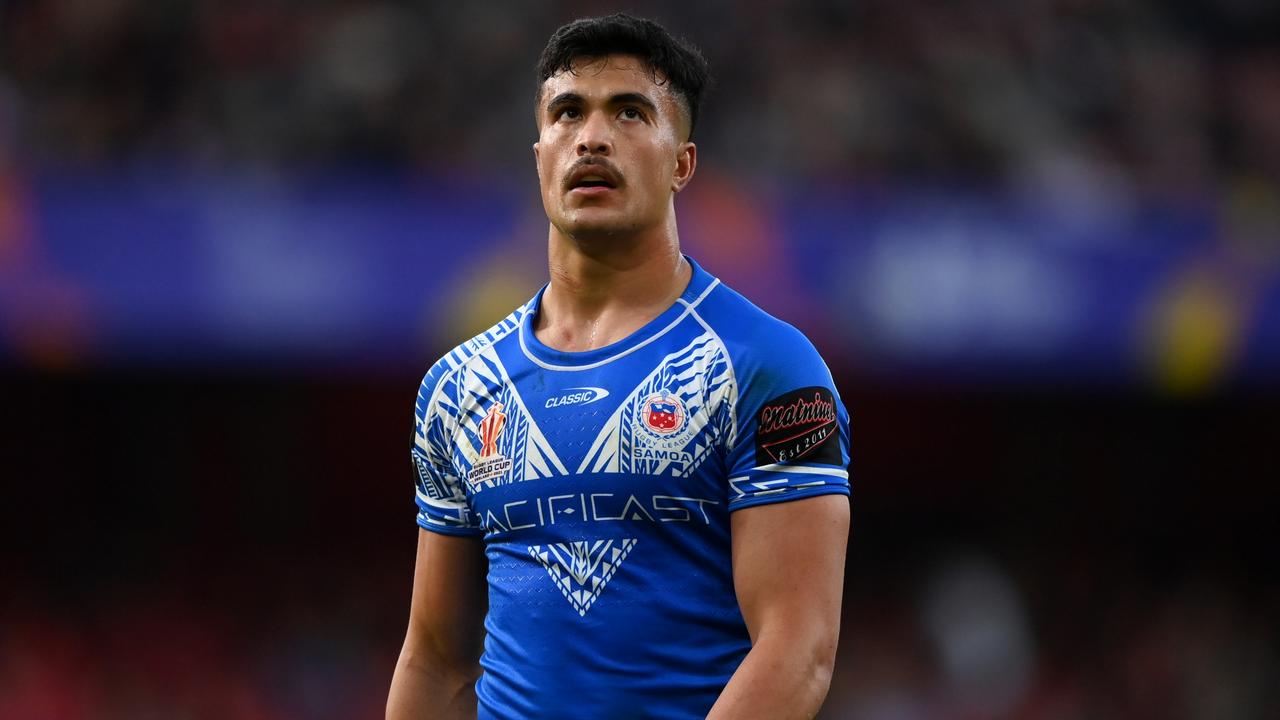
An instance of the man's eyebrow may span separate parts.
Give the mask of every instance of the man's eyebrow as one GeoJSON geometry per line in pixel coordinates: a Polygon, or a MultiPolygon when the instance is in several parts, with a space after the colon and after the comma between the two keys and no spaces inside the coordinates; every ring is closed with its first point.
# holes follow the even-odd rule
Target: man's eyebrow
{"type": "MultiPolygon", "coordinates": [[[[656,104],[646,96],[640,93],[631,92],[617,94],[610,97],[609,104],[614,106],[632,104],[641,106],[651,113],[656,114],[657,110],[656,104]]],[[[582,96],[574,92],[563,92],[552,98],[547,104],[545,109],[550,112],[561,106],[575,104],[581,104],[585,101],[582,96]]]]}
{"type": "Polygon", "coordinates": [[[640,93],[623,93],[615,95],[610,98],[610,104],[617,106],[618,105],[633,104],[642,106],[652,114],[657,114],[657,108],[654,102],[644,95],[640,93]]]}
{"type": "Polygon", "coordinates": [[[580,103],[584,100],[579,94],[572,92],[563,92],[552,98],[546,105],[546,110],[550,111],[562,105],[580,103]]]}

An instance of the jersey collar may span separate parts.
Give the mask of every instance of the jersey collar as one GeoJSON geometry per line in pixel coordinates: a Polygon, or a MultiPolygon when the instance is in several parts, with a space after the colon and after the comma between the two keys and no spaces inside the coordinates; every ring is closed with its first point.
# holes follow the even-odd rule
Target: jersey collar
{"type": "Polygon", "coordinates": [[[531,302],[531,310],[524,315],[519,334],[521,349],[528,358],[537,365],[549,370],[582,370],[591,369],[614,361],[642,348],[672,330],[720,281],[705,271],[690,256],[684,255],[692,270],[690,281],[682,294],[669,308],[627,337],[603,347],[581,352],[566,352],[549,347],[537,339],[533,330],[547,286],[541,288],[531,302]]]}

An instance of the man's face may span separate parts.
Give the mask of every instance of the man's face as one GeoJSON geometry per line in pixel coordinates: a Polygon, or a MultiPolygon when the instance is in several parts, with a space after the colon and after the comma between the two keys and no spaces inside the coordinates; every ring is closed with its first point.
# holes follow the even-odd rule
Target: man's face
{"type": "Polygon", "coordinates": [[[680,191],[692,176],[696,158],[694,144],[682,141],[688,136],[688,120],[668,87],[656,83],[650,70],[637,58],[625,55],[611,55],[601,58],[582,58],[573,63],[573,72],[561,72],[544,81],[537,111],[540,136],[534,147],[544,207],[552,224],[568,237],[633,233],[665,222],[673,193],[680,191]]]}

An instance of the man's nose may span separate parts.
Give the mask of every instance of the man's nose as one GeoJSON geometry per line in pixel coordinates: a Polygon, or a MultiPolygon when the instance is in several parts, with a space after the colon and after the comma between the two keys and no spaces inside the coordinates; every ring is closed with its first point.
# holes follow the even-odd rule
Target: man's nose
{"type": "Polygon", "coordinates": [[[606,113],[600,112],[589,113],[581,125],[578,139],[577,152],[579,156],[595,154],[608,155],[612,153],[612,129],[606,113]]]}

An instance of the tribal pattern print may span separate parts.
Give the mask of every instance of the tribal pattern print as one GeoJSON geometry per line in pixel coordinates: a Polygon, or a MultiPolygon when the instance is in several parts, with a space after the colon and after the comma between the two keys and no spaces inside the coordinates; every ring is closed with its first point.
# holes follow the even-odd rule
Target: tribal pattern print
{"type": "Polygon", "coordinates": [[[568,474],[566,469],[528,411],[527,406],[511,381],[496,352],[491,348],[485,348],[458,372],[456,409],[459,414],[458,429],[454,436],[458,450],[468,467],[474,467],[483,455],[484,441],[481,426],[496,405],[501,405],[505,419],[504,426],[495,439],[497,453],[511,460],[511,472],[472,483],[475,490],[526,480],[568,474]]]}
{"type": "Polygon", "coordinates": [[[734,428],[733,407],[737,397],[737,389],[730,363],[722,345],[714,335],[705,332],[683,348],[667,356],[644,381],[631,392],[605,424],[577,469],[578,474],[589,472],[690,475],[719,444],[732,444],[734,428]],[[681,404],[683,427],[668,436],[647,430],[642,415],[645,402],[656,396],[673,397],[681,404]]]}
{"type": "Polygon", "coordinates": [[[580,616],[584,616],[598,597],[637,542],[635,539],[607,540],[589,540],[529,546],[528,553],[542,565],[551,579],[580,616]]]}

